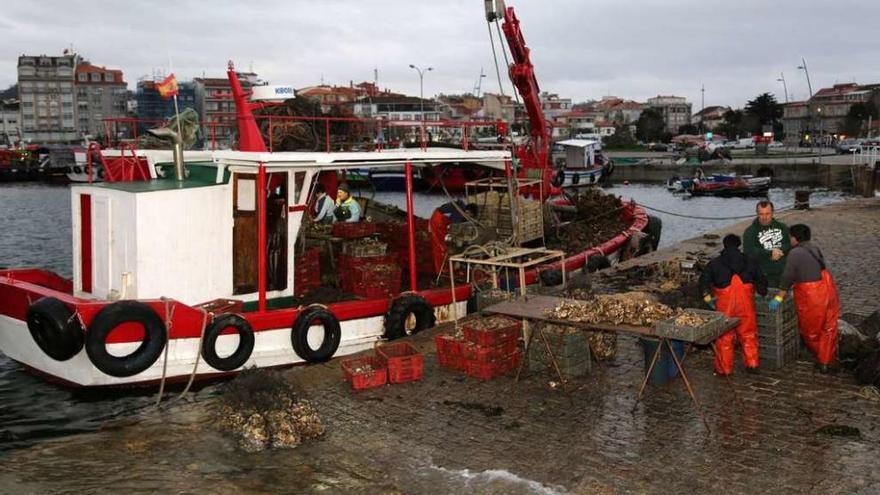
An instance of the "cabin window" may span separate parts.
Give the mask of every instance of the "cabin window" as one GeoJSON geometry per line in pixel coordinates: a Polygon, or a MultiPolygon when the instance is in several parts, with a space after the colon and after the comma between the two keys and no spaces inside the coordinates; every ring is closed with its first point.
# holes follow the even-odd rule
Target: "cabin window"
{"type": "Polygon", "coordinates": [[[294,185],[293,183],[294,188],[293,191],[294,195],[293,200],[293,204],[301,204],[305,202],[308,191],[307,191],[305,186],[306,172],[302,171],[293,173],[294,185]]]}
{"type": "Polygon", "coordinates": [[[256,197],[255,190],[256,180],[239,178],[237,182],[238,191],[236,209],[240,211],[256,211],[256,206],[255,201],[256,197]]]}

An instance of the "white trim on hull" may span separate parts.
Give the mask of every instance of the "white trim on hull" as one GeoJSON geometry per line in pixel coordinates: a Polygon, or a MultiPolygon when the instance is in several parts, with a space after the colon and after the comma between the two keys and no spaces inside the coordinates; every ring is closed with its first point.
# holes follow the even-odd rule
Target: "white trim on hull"
{"type": "MultiPolygon", "coordinates": [[[[164,352],[150,368],[134,376],[122,378],[112,377],[98,370],[90,361],[84,349],[71,359],[61,362],[48,357],[32,339],[25,322],[0,314],[0,350],[10,358],[28,367],[67,383],[85,387],[134,385],[155,382],[162,379],[164,352]]],[[[291,327],[255,332],[254,352],[242,368],[255,367],[261,368],[291,365],[305,362],[293,350],[291,343],[291,327]]],[[[348,355],[368,349],[383,337],[384,316],[375,316],[340,322],[342,339],[334,357],[348,355]]],[[[199,355],[199,338],[171,339],[168,350],[166,379],[188,377],[192,372],[195,358],[199,355]]],[[[234,352],[238,342],[238,335],[221,335],[218,339],[218,355],[225,356],[234,352]]],[[[109,350],[112,355],[125,355],[135,350],[140,343],[110,344],[109,350]]],[[[224,373],[208,365],[204,360],[200,360],[196,377],[224,373]]],[[[438,322],[450,320],[452,304],[435,307],[438,322]]],[[[456,302],[456,309],[461,316],[466,314],[466,301],[456,302]]]]}

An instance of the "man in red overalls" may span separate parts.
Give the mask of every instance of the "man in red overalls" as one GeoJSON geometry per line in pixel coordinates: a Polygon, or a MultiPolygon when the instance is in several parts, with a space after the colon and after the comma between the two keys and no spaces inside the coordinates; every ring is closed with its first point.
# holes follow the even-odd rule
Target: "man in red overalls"
{"type": "Polygon", "coordinates": [[[838,320],[840,312],[840,305],[837,290],[833,279],[827,269],[821,250],[811,243],[811,231],[807,225],[799,224],[790,227],[791,243],[792,247],[780,280],[780,293],[769,302],[770,310],[777,310],[788,289],[793,287],[795,304],[798,315],[798,324],[801,336],[809,349],[816,357],[818,370],[823,373],[835,370],[828,368],[834,363],[837,352],[838,334],[838,320]]]}
{"type": "Polygon", "coordinates": [[[740,319],[738,326],[720,336],[715,343],[715,370],[718,375],[730,375],[734,368],[734,352],[735,340],[739,340],[747,372],[756,372],[759,362],[757,332],[757,322],[754,303],[754,291],[766,296],[767,291],[767,279],[757,262],[748,258],[740,251],[741,239],[738,235],[730,234],[723,238],[723,250],[719,256],[711,260],[700,279],[700,288],[709,307],[722,312],[728,316],[740,319]]]}

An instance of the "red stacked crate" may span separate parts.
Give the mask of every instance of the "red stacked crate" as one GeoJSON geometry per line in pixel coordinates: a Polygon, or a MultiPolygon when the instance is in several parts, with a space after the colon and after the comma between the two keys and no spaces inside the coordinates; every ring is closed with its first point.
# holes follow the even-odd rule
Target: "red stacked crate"
{"type": "Polygon", "coordinates": [[[337,268],[339,276],[340,288],[347,292],[352,292],[354,288],[353,277],[353,273],[356,268],[360,266],[374,264],[381,264],[394,263],[395,259],[394,255],[388,254],[389,255],[376,256],[356,257],[343,253],[338,256],[337,268]]]}
{"type": "Polygon", "coordinates": [[[394,262],[384,263],[364,264],[354,267],[351,274],[352,292],[356,295],[367,298],[390,297],[400,293],[402,269],[394,262]]]}
{"type": "Polygon", "coordinates": [[[464,359],[466,363],[466,372],[469,376],[480,379],[488,380],[508,374],[517,369],[519,362],[518,340],[521,333],[521,322],[505,316],[494,315],[484,318],[475,319],[465,323],[463,330],[466,343],[462,349],[464,359]]]}
{"type": "MultiPolygon", "coordinates": [[[[384,236],[384,240],[388,243],[388,250],[397,256],[401,264],[405,269],[409,267],[409,238],[407,224],[403,222],[384,223],[379,228],[379,232],[384,236]]],[[[415,233],[416,269],[417,273],[434,273],[431,239],[428,220],[417,218],[415,222],[415,233]]]]}
{"type": "Polygon", "coordinates": [[[360,390],[382,386],[386,384],[388,376],[385,361],[379,357],[375,356],[365,356],[367,357],[354,358],[343,360],[341,363],[343,374],[346,381],[350,382],[354,390],[360,390]]]}
{"type": "Polygon", "coordinates": [[[423,375],[423,355],[420,353],[409,343],[402,342],[382,345],[376,348],[376,352],[380,359],[384,361],[388,371],[388,378],[390,383],[395,384],[420,380],[423,375]]]}
{"type": "Polygon", "coordinates": [[[320,248],[309,248],[295,259],[294,290],[294,295],[298,297],[306,295],[319,286],[321,282],[320,275],[320,248]]]}
{"type": "Polygon", "coordinates": [[[462,338],[454,335],[437,335],[435,341],[438,360],[441,367],[459,371],[466,371],[467,364],[463,356],[463,348],[464,342],[462,338]]]}
{"type": "Polygon", "coordinates": [[[334,237],[346,239],[353,239],[360,238],[372,235],[377,232],[377,227],[375,223],[371,222],[341,222],[332,224],[331,235],[334,237]]]}

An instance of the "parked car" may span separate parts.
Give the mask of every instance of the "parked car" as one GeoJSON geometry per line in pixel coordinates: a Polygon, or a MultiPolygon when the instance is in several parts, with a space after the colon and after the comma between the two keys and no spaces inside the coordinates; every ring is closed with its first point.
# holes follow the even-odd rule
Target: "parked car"
{"type": "Polygon", "coordinates": [[[733,149],[750,149],[755,147],[754,139],[750,137],[751,138],[745,138],[739,139],[734,142],[732,146],[733,149]]]}
{"type": "Polygon", "coordinates": [[[864,139],[846,139],[837,144],[837,154],[845,154],[858,153],[861,151],[861,147],[866,140],[864,139]]]}
{"type": "Polygon", "coordinates": [[[664,143],[650,143],[648,146],[648,151],[663,152],[669,151],[669,145],[668,145],[664,143]]]}
{"type": "Polygon", "coordinates": [[[784,146],[784,144],[780,141],[774,141],[768,144],[768,148],[783,148],[784,146]]]}

